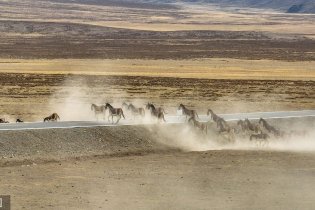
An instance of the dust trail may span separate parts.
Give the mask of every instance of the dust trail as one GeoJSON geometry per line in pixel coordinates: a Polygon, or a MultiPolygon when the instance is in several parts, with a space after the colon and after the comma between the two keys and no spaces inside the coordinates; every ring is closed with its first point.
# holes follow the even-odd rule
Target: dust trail
{"type": "Polygon", "coordinates": [[[90,108],[91,104],[87,101],[93,101],[93,97],[89,96],[87,88],[83,85],[80,87],[70,87],[65,84],[65,88],[55,93],[51,98],[49,102],[49,109],[50,113],[57,112],[63,121],[89,120],[95,120],[94,116],[90,108]]]}
{"type": "Polygon", "coordinates": [[[270,139],[264,142],[254,141],[256,140],[250,141],[249,134],[236,133],[233,140],[229,139],[229,136],[225,134],[219,134],[213,123],[209,122],[209,129],[207,134],[202,133],[201,131],[186,123],[180,126],[165,126],[161,125],[154,129],[150,128],[153,135],[157,135],[158,132],[165,138],[160,138],[162,143],[188,151],[226,150],[263,150],[284,151],[315,152],[315,132],[313,128],[315,124],[315,118],[302,119],[298,119],[279,119],[271,121],[274,123],[284,124],[279,129],[283,132],[283,136],[277,137],[270,134],[270,139]]]}
{"type": "Polygon", "coordinates": [[[103,121],[107,120],[108,114],[100,114],[96,115],[91,109],[91,104],[95,104],[99,106],[104,105],[107,103],[111,103],[115,107],[121,107],[121,102],[118,102],[118,100],[106,96],[105,92],[109,93],[109,95],[115,95],[115,97],[122,99],[126,97],[126,94],[122,93],[117,94],[114,89],[111,89],[109,84],[104,84],[104,87],[100,88],[96,88],[89,84],[85,78],[78,78],[65,80],[62,85],[61,84],[62,89],[55,92],[50,98],[49,103],[49,107],[46,114],[57,112],[61,118],[62,121],[92,121],[96,120],[103,121]]]}
{"type": "MultiPolygon", "coordinates": [[[[236,134],[235,138],[232,143],[225,135],[219,135],[216,127],[213,123],[209,122],[208,134],[203,133],[186,122],[180,126],[176,126],[159,124],[153,128],[148,126],[152,135],[158,135],[161,143],[188,151],[195,151],[218,150],[226,149],[249,150],[256,150],[303,151],[315,151],[315,134],[313,130],[314,126],[314,117],[308,122],[302,123],[303,119],[298,119],[274,120],[271,124],[280,125],[279,129],[289,133],[293,131],[304,131],[304,134],[299,135],[286,135],[282,138],[276,138],[272,136],[267,145],[261,146],[254,142],[249,141],[249,136],[240,135],[236,134]]],[[[88,86],[82,78],[79,82],[80,86],[74,86],[72,81],[65,81],[62,90],[56,92],[51,98],[49,102],[49,108],[47,111],[47,115],[57,111],[63,121],[94,120],[99,120],[107,122],[108,111],[103,115],[96,117],[91,110],[91,104],[94,103],[99,105],[103,105],[107,102],[111,103],[114,107],[122,107],[127,120],[135,123],[142,124],[157,123],[156,119],[152,118],[150,112],[146,107],[147,101],[139,99],[131,99],[127,93],[121,92],[110,98],[105,98],[99,97],[93,93],[94,90],[88,86]],[[138,108],[145,108],[145,118],[138,115],[133,115],[131,111],[122,106],[122,102],[131,103],[138,108]]],[[[105,85],[108,91],[116,91],[109,89],[110,85],[105,85]]],[[[180,117],[181,113],[177,111],[173,110],[172,115],[174,111],[180,117]]],[[[237,112],[240,107],[236,107],[232,110],[237,112]]],[[[163,103],[156,106],[163,106],[163,103]]],[[[166,109],[166,112],[171,111],[166,109]]]]}
{"type": "Polygon", "coordinates": [[[272,149],[282,151],[315,151],[315,133],[314,131],[310,131],[305,134],[292,136],[293,137],[288,137],[282,141],[274,141],[270,142],[269,148],[272,149]]]}
{"type": "MultiPolygon", "coordinates": [[[[93,103],[99,106],[101,105],[105,105],[105,103],[110,103],[113,107],[118,108],[122,108],[126,119],[136,123],[143,124],[150,123],[154,122],[150,116],[150,112],[146,107],[147,101],[139,99],[131,99],[129,95],[126,92],[122,91],[117,92],[115,89],[111,89],[111,84],[104,84],[104,88],[98,89],[97,91],[92,87],[83,79],[79,78],[78,80],[67,80],[61,85],[62,89],[55,92],[50,98],[48,108],[45,114],[48,116],[49,115],[54,112],[58,113],[62,121],[85,121],[89,120],[93,121],[96,120],[108,122],[108,110],[105,111],[105,114],[102,114],[95,116],[95,114],[91,109],[91,104],[93,103]],[[131,111],[122,105],[124,102],[128,104],[132,103],[135,107],[139,108],[143,108],[145,111],[145,118],[138,115],[133,115],[131,111]],[[106,91],[101,97],[97,94],[101,91],[101,92],[106,91]]],[[[114,117],[114,122],[118,119],[114,117]]],[[[43,119],[37,119],[40,121],[43,119]]]]}

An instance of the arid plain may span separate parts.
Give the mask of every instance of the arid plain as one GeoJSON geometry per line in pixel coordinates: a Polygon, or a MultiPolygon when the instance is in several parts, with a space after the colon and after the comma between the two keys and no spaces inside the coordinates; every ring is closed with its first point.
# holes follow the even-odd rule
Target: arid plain
{"type": "MultiPolygon", "coordinates": [[[[206,4],[165,3],[161,4],[140,1],[84,1],[42,0],[8,1],[0,0],[1,13],[0,18],[0,115],[13,123],[17,117],[29,121],[42,121],[43,117],[57,111],[62,120],[95,120],[90,108],[91,103],[101,104],[109,102],[121,107],[121,102],[131,102],[144,107],[148,101],[163,107],[168,114],[176,114],[179,103],[183,103],[204,115],[209,107],[219,113],[233,113],[259,111],[282,111],[315,109],[315,14],[290,14],[272,10],[228,7],[206,4]]],[[[79,129],[59,129],[28,131],[0,131],[0,194],[11,194],[13,209],[311,209],[314,204],[314,133],[314,118],[288,120],[272,120],[271,124],[284,131],[301,130],[308,132],[307,136],[278,140],[263,148],[250,144],[248,139],[238,139],[235,145],[223,144],[213,136],[203,136],[184,125],[129,126],[79,129]]]]}

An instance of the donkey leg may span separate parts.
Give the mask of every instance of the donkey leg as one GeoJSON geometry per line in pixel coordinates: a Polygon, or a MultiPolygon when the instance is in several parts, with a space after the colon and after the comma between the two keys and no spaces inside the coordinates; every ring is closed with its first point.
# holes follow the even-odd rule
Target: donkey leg
{"type": "Polygon", "coordinates": [[[118,124],[119,120],[120,122],[121,116],[119,114],[117,117],[117,120],[115,124],[118,124]]]}

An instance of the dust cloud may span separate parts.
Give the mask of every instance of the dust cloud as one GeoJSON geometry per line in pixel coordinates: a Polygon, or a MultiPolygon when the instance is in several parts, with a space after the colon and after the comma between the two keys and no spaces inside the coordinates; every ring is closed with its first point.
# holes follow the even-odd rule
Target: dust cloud
{"type": "MultiPolygon", "coordinates": [[[[315,133],[314,129],[315,125],[315,121],[313,117],[303,118],[271,119],[267,119],[268,123],[276,128],[280,133],[280,135],[275,135],[269,132],[259,124],[258,120],[250,120],[253,124],[258,126],[261,133],[265,133],[269,135],[268,139],[257,139],[250,140],[250,135],[255,133],[254,132],[242,131],[235,121],[228,122],[229,126],[235,130],[230,133],[219,133],[215,123],[209,117],[207,122],[203,122],[207,124],[207,133],[204,132],[185,121],[185,117],[181,116],[181,112],[177,112],[178,117],[183,124],[176,126],[165,126],[161,125],[157,130],[166,138],[162,138],[161,142],[168,145],[179,148],[185,151],[196,151],[219,150],[261,150],[284,151],[315,151],[315,133]]],[[[236,114],[238,110],[236,106],[235,109],[236,114]]],[[[244,110],[244,107],[239,107],[243,110],[244,110]]]]}
{"type": "Polygon", "coordinates": [[[202,132],[187,123],[172,129],[168,126],[160,126],[159,130],[165,138],[161,141],[165,144],[183,149],[185,151],[196,151],[219,150],[261,150],[284,151],[291,151],[310,152],[315,151],[315,133],[311,127],[300,129],[296,127],[292,127],[288,126],[282,136],[277,137],[270,134],[270,138],[266,140],[253,140],[251,141],[248,134],[236,133],[232,139],[226,134],[219,134],[214,127],[210,127],[207,134],[202,133],[202,132]]]}
{"type": "MultiPolygon", "coordinates": [[[[84,79],[79,81],[66,80],[62,86],[63,88],[57,91],[50,97],[48,106],[47,115],[56,112],[61,117],[61,121],[98,121],[107,123],[107,121],[112,119],[108,119],[109,112],[107,109],[104,114],[95,114],[91,107],[92,103],[98,106],[103,106],[107,103],[110,103],[113,107],[118,108],[122,108],[126,119],[125,121],[137,124],[150,123],[155,121],[150,118],[150,112],[145,108],[148,101],[137,99],[127,99],[128,94],[123,92],[115,93],[115,98],[111,97],[101,97],[94,93],[93,88],[90,88],[88,84],[87,85],[84,79]],[[144,117],[141,117],[137,115],[132,115],[131,111],[124,107],[122,103],[126,103],[128,105],[132,103],[135,107],[144,108],[146,113],[144,117]],[[74,86],[77,82],[81,86],[74,86]]],[[[108,88],[105,88],[109,91],[115,91],[108,88]]],[[[109,87],[109,85],[104,84],[104,87],[109,87]]],[[[114,122],[118,119],[114,117],[114,122]]]]}
{"type": "MultiPolygon", "coordinates": [[[[233,138],[227,134],[219,134],[215,124],[209,118],[207,134],[189,124],[191,123],[185,122],[185,118],[178,110],[167,113],[170,111],[165,107],[167,114],[177,115],[178,122],[174,124],[163,124],[152,118],[150,112],[146,108],[147,101],[136,99],[130,100],[127,93],[122,93],[114,98],[105,98],[99,97],[93,93],[83,79],[78,86],[69,85],[73,81],[65,81],[64,88],[53,95],[49,101],[49,107],[50,113],[57,112],[63,121],[98,121],[108,123],[108,110],[103,114],[99,114],[95,115],[91,108],[91,104],[104,105],[108,102],[114,106],[123,108],[126,119],[122,118],[120,122],[135,124],[154,124],[154,126],[144,126],[160,143],[187,151],[196,151],[219,150],[227,149],[230,150],[267,150],[290,151],[315,151],[315,133],[312,129],[314,128],[314,120],[304,123],[296,123],[296,121],[303,121],[303,119],[288,119],[294,123],[287,122],[278,124],[285,124],[277,129],[283,131],[282,137],[277,137],[270,135],[270,139],[266,141],[249,141],[249,134],[243,134],[234,122],[230,122],[232,127],[235,127],[236,133],[233,134],[233,138]],[[145,116],[133,115],[130,110],[122,106],[123,103],[132,104],[145,110],[145,116]]],[[[233,109],[236,113],[238,109],[244,110],[244,107],[236,107],[233,109]]]]}

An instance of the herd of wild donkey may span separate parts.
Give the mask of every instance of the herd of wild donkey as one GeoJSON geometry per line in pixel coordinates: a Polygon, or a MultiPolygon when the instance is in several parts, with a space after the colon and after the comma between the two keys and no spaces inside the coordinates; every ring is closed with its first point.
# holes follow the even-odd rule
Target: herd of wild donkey
{"type": "MultiPolygon", "coordinates": [[[[264,145],[268,143],[268,139],[272,137],[271,136],[275,138],[286,137],[294,135],[304,135],[307,133],[304,131],[295,131],[285,132],[278,129],[270,125],[264,118],[260,118],[257,125],[247,119],[238,121],[235,126],[229,124],[221,117],[216,114],[210,109],[207,110],[207,116],[210,116],[212,118],[207,122],[202,122],[198,121],[199,117],[196,111],[191,109],[186,108],[186,105],[180,104],[177,110],[181,110],[186,119],[184,120],[188,123],[192,125],[203,133],[207,134],[209,126],[214,123],[216,126],[217,132],[228,140],[231,141],[235,141],[235,134],[240,134],[244,136],[249,136],[250,141],[254,140],[254,141],[260,145],[264,145]]],[[[118,123],[121,117],[125,118],[123,110],[127,110],[131,113],[133,117],[145,117],[145,109],[141,107],[140,108],[135,106],[131,103],[127,104],[125,101],[122,105],[122,108],[115,108],[108,103],[104,105],[98,106],[94,104],[91,105],[91,109],[94,113],[96,118],[100,114],[104,116],[107,109],[109,110],[108,121],[112,120],[112,123],[114,123],[113,119],[114,115],[117,119],[116,123],[118,123]]],[[[159,122],[166,122],[164,116],[166,113],[164,108],[160,107],[156,108],[152,103],[146,103],[146,109],[149,110],[151,117],[156,119],[158,123],[159,122]]]]}
{"type": "MultiPolygon", "coordinates": [[[[268,143],[268,139],[272,136],[276,138],[292,135],[305,135],[305,131],[300,132],[298,131],[292,131],[289,133],[280,130],[272,126],[264,119],[260,117],[258,124],[254,124],[248,120],[250,119],[240,120],[233,126],[229,124],[221,117],[216,114],[210,109],[207,110],[207,116],[210,116],[212,118],[207,122],[202,122],[198,121],[199,117],[196,111],[191,109],[185,108],[187,107],[182,104],[181,103],[177,109],[182,111],[182,115],[186,117],[185,121],[192,125],[203,133],[207,134],[209,126],[214,123],[216,126],[217,132],[223,136],[230,141],[235,141],[235,134],[240,134],[249,136],[250,141],[254,140],[261,145],[268,143]]],[[[128,110],[134,118],[138,117],[145,118],[145,109],[136,107],[131,103],[127,104],[125,101],[122,105],[122,108],[114,108],[111,104],[107,103],[99,106],[94,104],[91,105],[91,109],[94,113],[97,119],[100,114],[105,118],[106,109],[108,111],[108,121],[114,122],[114,117],[118,118],[115,123],[117,124],[122,116],[125,120],[124,110],[128,110]]],[[[166,114],[165,110],[161,107],[157,108],[151,103],[146,103],[146,109],[149,110],[151,117],[156,119],[158,123],[159,122],[166,122],[164,115],[166,114]]],[[[55,121],[61,120],[57,113],[54,113],[49,116],[43,119],[44,122],[55,121]]],[[[0,119],[0,123],[9,123],[4,118],[0,119]]],[[[18,123],[24,122],[20,118],[15,121],[18,123]]]]}

